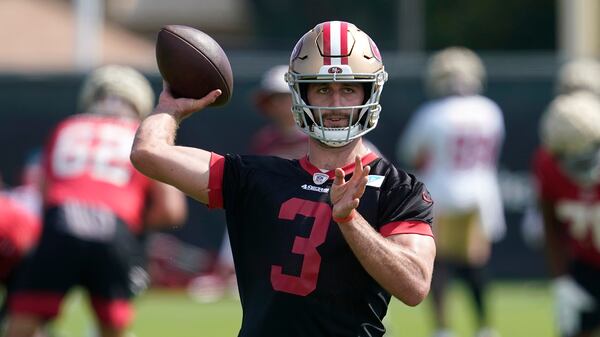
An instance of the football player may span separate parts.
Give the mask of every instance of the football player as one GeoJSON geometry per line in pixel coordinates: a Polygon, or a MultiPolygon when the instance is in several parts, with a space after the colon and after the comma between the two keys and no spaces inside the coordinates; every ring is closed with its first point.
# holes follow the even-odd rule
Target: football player
{"type": "MultiPolygon", "coordinates": [[[[6,189],[0,188],[0,284],[4,285],[5,294],[11,294],[23,259],[37,243],[41,230],[41,187],[43,179],[41,171],[41,164],[39,152],[35,151],[26,161],[21,174],[20,185],[6,189]]],[[[4,323],[7,301],[7,296],[4,296],[0,311],[0,322],[4,323]]]]}
{"type": "Polygon", "coordinates": [[[562,337],[585,337],[600,333],[600,248],[600,102],[597,97],[588,92],[581,91],[566,95],[562,95],[553,100],[541,119],[540,130],[542,147],[538,150],[534,158],[534,174],[537,182],[539,207],[543,216],[546,253],[553,281],[558,326],[562,337]]]}
{"type": "MultiPolygon", "coordinates": [[[[41,230],[40,220],[37,214],[33,214],[21,204],[3,193],[0,196],[0,284],[4,286],[5,294],[11,291],[22,260],[26,255],[36,244],[41,230]]],[[[0,323],[4,323],[6,308],[6,296],[4,296],[0,310],[0,323]]]]}
{"type": "Polygon", "coordinates": [[[291,95],[291,91],[285,80],[285,75],[288,70],[288,65],[278,65],[271,68],[263,74],[259,87],[254,96],[254,100],[256,108],[262,115],[268,119],[269,124],[258,131],[253,137],[250,149],[252,153],[262,155],[274,155],[290,159],[297,159],[306,154],[307,148],[307,135],[300,131],[296,126],[292,115],[290,111],[292,103],[291,95]]]}
{"type": "Polygon", "coordinates": [[[84,82],[80,96],[80,106],[82,113],[74,115],[59,123],[52,133],[43,156],[44,179],[43,196],[44,211],[43,228],[39,244],[18,275],[14,293],[10,294],[7,337],[33,336],[44,323],[56,317],[65,294],[76,285],[82,286],[88,293],[103,337],[123,336],[133,317],[132,297],[145,289],[149,281],[144,268],[144,252],[140,239],[145,229],[182,223],[187,215],[184,195],[169,185],[150,180],[135,170],[128,159],[138,122],[152,110],[154,95],[149,83],[143,75],[129,67],[110,65],[94,70],[84,82]]]}
{"type": "Polygon", "coordinates": [[[221,94],[220,90],[213,91],[200,100],[174,99],[165,85],[154,113],[145,119],[138,130],[131,156],[134,166],[149,176],[172,184],[209,207],[225,208],[243,312],[240,336],[383,336],[385,329],[382,323],[391,295],[412,306],[421,302],[429,292],[435,249],[430,225],[432,202],[424,185],[411,176],[370,151],[363,143],[362,136],[376,127],[381,110],[379,99],[387,77],[379,50],[366,33],[349,22],[331,21],[319,24],[304,35],[293,50],[286,79],[292,91],[292,112],[297,126],[308,135],[307,154],[297,161],[270,156],[219,155],[202,149],[176,146],[174,140],[178,125],[186,117],[210,104],[221,94]]]}
{"type": "MultiPolygon", "coordinates": [[[[600,64],[597,60],[589,58],[577,58],[568,61],[561,66],[556,76],[555,91],[557,95],[565,95],[582,91],[596,95],[600,95],[600,64]]],[[[536,250],[541,248],[543,244],[544,230],[543,222],[538,208],[535,202],[528,204],[521,222],[521,231],[526,243],[536,250]]]]}
{"type": "Polygon", "coordinates": [[[489,327],[485,299],[486,281],[484,269],[491,255],[491,242],[501,239],[505,231],[505,222],[497,175],[497,162],[505,131],[502,112],[494,102],[481,95],[485,76],[485,69],[479,57],[471,50],[461,47],[452,47],[435,53],[429,60],[425,81],[431,100],[425,103],[416,111],[399,141],[398,148],[399,160],[415,170],[427,185],[436,203],[434,229],[438,249],[432,287],[437,337],[454,336],[449,329],[445,311],[445,298],[447,286],[453,273],[465,281],[474,299],[477,317],[478,337],[491,336],[497,334],[489,327]]]}

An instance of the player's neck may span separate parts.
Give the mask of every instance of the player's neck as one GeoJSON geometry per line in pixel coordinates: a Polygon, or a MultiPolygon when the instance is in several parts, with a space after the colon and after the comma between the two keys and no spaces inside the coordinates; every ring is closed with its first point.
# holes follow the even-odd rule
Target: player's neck
{"type": "Polygon", "coordinates": [[[330,170],[341,167],[353,162],[356,155],[362,157],[369,153],[370,151],[363,143],[361,138],[356,139],[350,143],[344,146],[336,148],[332,147],[327,147],[315,139],[309,138],[309,149],[308,158],[311,164],[318,168],[323,169],[330,170]]]}

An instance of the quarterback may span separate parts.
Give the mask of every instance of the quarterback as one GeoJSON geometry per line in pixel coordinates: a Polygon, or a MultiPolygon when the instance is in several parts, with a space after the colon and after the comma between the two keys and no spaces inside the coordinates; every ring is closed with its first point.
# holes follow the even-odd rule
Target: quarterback
{"type": "Polygon", "coordinates": [[[435,249],[431,228],[432,200],[423,184],[370,151],[363,143],[362,136],[376,127],[381,110],[379,99],[387,77],[378,48],[365,32],[348,22],[332,21],[319,24],[304,35],[293,50],[286,78],[292,92],[292,113],[296,124],[308,137],[308,153],[300,159],[291,160],[269,156],[222,155],[201,149],[174,145],[175,131],[182,120],[213,102],[221,93],[216,89],[200,100],[173,98],[166,86],[152,115],[145,119],[138,130],[131,155],[133,164],[146,175],[173,185],[208,206],[225,209],[243,312],[240,336],[381,336],[386,332],[382,323],[391,295],[412,307],[421,302],[429,292],[435,249]]]}

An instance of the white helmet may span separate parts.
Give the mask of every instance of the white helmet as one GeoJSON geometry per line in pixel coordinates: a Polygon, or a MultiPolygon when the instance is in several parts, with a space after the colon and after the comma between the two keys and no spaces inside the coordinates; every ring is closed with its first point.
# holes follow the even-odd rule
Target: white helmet
{"type": "Polygon", "coordinates": [[[485,68],[480,58],[472,51],[463,47],[450,47],[434,54],[428,61],[426,79],[426,86],[430,95],[434,97],[441,97],[453,95],[472,95],[480,93],[483,88],[483,83],[485,79],[485,68]]]}
{"type": "Polygon", "coordinates": [[[297,125],[308,135],[331,147],[340,147],[367,133],[376,127],[381,109],[379,101],[382,90],[387,77],[379,50],[375,44],[368,35],[351,23],[340,21],[327,21],[319,24],[304,35],[297,43],[290,58],[289,71],[285,77],[292,92],[292,112],[297,125]],[[362,105],[339,107],[310,106],[306,101],[306,88],[308,83],[322,83],[325,82],[353,82],[365,84],[365,100],[362,105]],[[321,110],[331,110],[352,109],[352,113],[358,113],[358,119],[350,117],[348,127],[325,128],[321,119],[317,118],[315,112],[321,110]]]}
{"type": "Polygon", "coordinates": [[[556,157],[567,174],[578,181],[587,184],[596,182],[600,176],[600,100],[594,95],[588,92],[581,91],[566,95],[561,95],[553,100],[542,117],[540,125],[540,133],[543,146],[556,157]]]}
{"type": "Polygon", "coordinates": [[[289,65],[277,65],[267,70],[263,75],[260,82],[260,91],[266,94],[290,94],[290,89],[285,79],[288,71],[289,65]]]}
{"type": "Polygon", "coordinates": [[[578,91],[588,91],[595,94],[600,94],[600,63],[592,59],[577,59],[564,64],[561,68],[558,74],[556,90],[558,94],[566,94],[578,91]]]}
{"type": "Polygon", "coordinates": [[[139,72],[131,67],[118,65],[106,65],[95,70],[87,76],[81,90],[79,100],[79,107],[81,111],[86,111],[99,97],[107,95],[112,95],[120,97],[131,104],[135,108],[141,120],[150,113],[154,104],[154,92],[148,80],[139,72]]]}

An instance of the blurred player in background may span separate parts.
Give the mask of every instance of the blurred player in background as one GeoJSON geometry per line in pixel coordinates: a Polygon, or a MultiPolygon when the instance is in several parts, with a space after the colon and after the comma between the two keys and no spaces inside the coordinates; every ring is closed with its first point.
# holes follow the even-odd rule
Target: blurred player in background
{"type": "Polygon", "coordinates": [[[144,268],[144,254],[141,237],[145,229],[156,228],[169,224],[182,224],[186,215],[185,197],[173,187],[150,180],[135,170],[129,160],[129,153],[139,121],[152,109],[154,97],[149,83],[143,75],[129,67],[111,65],[97,69],[87,77],[80,93],[80,113],[66,119],[55,128],[46,146],[44,156],[44,183],[43,198],[44,208],[43,229],[39,244],[19,275],[14,293],[10,295],[7,337],[33,336],[41,325],[57,316],[62,302],[68,291],[78,284],[87,290],[103,337],[123,336],[133,317],[132,297],[145,289],[149,280],[144,268]]]}
{"type": "Polygon", "coordinates": [[[41,194],[44,180],[43,175],[42,160],[41,158],[42,154],[40,149],[35,149],[27,155],[21,172],[19,185],[5,189],[2,193],[19,204],[23,206],[30,215],[41,220],[42,210],[42,196],[41,194]]]}
{"type": "Polygon", "coordinates": [[[0,194],[0,284],[6,285],[11,278],[14,269],[23,257],[35,244],[41,228],[39,218],[33,215],[21,205],[4,194],[0,194]]]}
{"type": "Polygon", "coordinates": [[[3,193],[0,196],[0,285],[4,286],[4,293],[0,310],[0,323],[4,323],[8,293],[12,291],[16,277],[20,269],[21,263],[26,254],[34,247],[38,240],[41,229],[41,224],[38,214],[33,214],[25,207],[9,197],[9,196],[3,193]]]}
{"type": "Polygon", "coordinates": [[[505,131],[502,113],[496,104],[480,94],[483,88],[485,73],[484,67],[478,56],[467,48],[453,47],[434,54],[429,61],[426,79],[427,88],[431,99],[416,111],[399,142],[398,149],[399,160],[416,170],[428,187],[436,203],[434,229],[437,247],[435,270],[432,283],[437,337],[455,336],[449,328],[445,299],[447,287],[453,273],[465,281],[474,298],[478,328],[477,337],[496,336],[495,332],[489,327],[485,299],[486,281],[484,269],[491,255],[491,243],[502,238],[505,232],[505,221],[497,177],[497,162],[505,131]]]}
{"type": "MultiPolygon", "coordinates": [[[[588,58],[577,58],[564,63],[560,68],[556,77],[555,91],[556,95],[565,95],[577,92],[588,92],[596,96],[600,95],[600,62],[594,59],[588,58]]],[[[532,248],[538,250],[542,248],[544,244],[544,227],[542,218],[536,203],[532,202],[526,209],[521,224],[522,235],[526,243],[532,248]]]]}
{"type": "Polygon", "coordinates": [[[541,119],[540,128],[542,148],[537,151],[534,160],[534,169],[538,190],[538,203],[543,216],[546,253],[552,277],[558,326],[562,337],[578,337],[597,336],[600,331],[600,162],[600,102],[596,96],[588,92],[579,91],[574,93],[559,96],[551,103],[541,119]]]}
{"type": "Polygon", "coordinates": [[[36,245],[41,229],[41,190],[43,178],[39,151],[35,151],[28,156],[22,171],[20,185],[0,190],[0,282],[4,287],[5,291],[0,312],[0,322],[3,322],[6,314],[7,295],[12,292],[17,273],[24,257],[36,245]]]}
{"type": "Polygon", "coordinates": [[[132,161],[143,173],[174,185],[209,207],[225,208],[243,311],[243,319],[239,336],[381,336],[386,332],[382,321],[392,295],[409,305],[418,305],[428,294],[436,247],[430,229],[432,202],[424,185],[369,150],[362,142],[362,136],[376,127],[381,109],[379,98],[387,77],[378,48],[368,36],[351,23],[332,21],[319,24],[301,38],[292,52],[287,80],[292,90],[292,105],[296,123],[309,137],[306,155],[299,160],[290,160],[272,156],[221,155],[200,149],[173,145],[176,131],[182,120],[213,102],[220,94],[219,90],[213,91],[200,100],[173,98],[166,84],[154,113],[144,120],[138,131],[132,152],[132,161]]]}
{"type": "Polygon", "coordinates": [[[288,65],[278,65],[267,70],[263,75],[260,82],[259,87],[254,96],[255,105],[259,113],[268,119],[268,124],[256,132],[252,140],[250,149],[252,153],[260,155],[271,155],[289,159],[298,159],[305,155],[307,151],[307,144],[308,136],[297,127],[291,111],[292,103],[291,91],[285,80],[285,75],[288,70],[288,65]]]}

